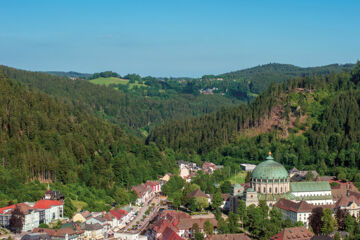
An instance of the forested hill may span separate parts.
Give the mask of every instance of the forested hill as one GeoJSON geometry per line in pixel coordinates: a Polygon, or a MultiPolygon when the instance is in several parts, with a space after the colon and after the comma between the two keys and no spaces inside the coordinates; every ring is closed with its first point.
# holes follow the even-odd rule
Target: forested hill
{"type": "Polygon", "coordinates": [[[296,166],[302,168],[307,165],[315,164],[325,169],[326,165],[331,167],[342,166],[357,168],[360,164],[360,83],[360,64],[358,63],[351,74],[347,72],[330,74],[325,76],[299,77],[279,85],[273,84],[249,106],[243,105],[203,116],[182,121],[172,121],[153,130],[148,138],[148,142],[154,142],[161,147],[171,147],[177,151],[182,152],[202,154],[203,158],[222,164],[249,161],[256,162],[260,161],[267,151],[273,151],[278,160],[289,166],[296,166]]]}
{"type": "Polygon", "coordinates": [[[20,183],[25,183],[35,179],[56,181],[65,184],[78,183],[88,187],[100,188],[110,194],[116,192],[116,189],[123,187],[123,201],[127,201],[125,189],[149,179],[156,179],[160,175],[173,170],[175,166],[174,160],[164,157],[155,145],[147,146],[141,141],[134,137],[129,137],[117,126],[94,116],[85,110],[81,110],[71,103],[65,103],[38,91],[34,91],[7,79],[0,72],[0,205],[3,200],[14,200],[31,201],[34,196],[29,193],[20,191],[20,183]]]}
{"type": "Polygon", "coordinates": [[[271,83],[281,83],[292,78],[299,76],[310,76],[314,74],[323,75],[330,74],[331,72],[338,73],[344,71],[350,71],[354,66],[354,64],[343,64],[345,65],[333,64],[324,66],[303,68],[288,64],[271,63],[271,64],[260,65],[255,67],[237,71],[221,74],[216,76],[226,79],[235,80],[243,80],[249,83],[249,87],[251,92],[256,93],[260,93],[264,92],[271,83]]]}
{"type": "Polygon", "coordinates": [[[59,71],[45,71],[47,72],[43,72],[45,73],[57,76],[73,78],[81,78],[85,79],[91,76],[92,74],[85,73],[81,73],[72,71],[67,72],[59,71]]]}
{"type": "Polygon", "coordinates": [[[12,68],[0,65],[0,72],[2,72],[10,79],[26,85],[33,89],[38,89],[50,95],[71,101],[78,107],[79,107],[111,121],[129,132],[134,132],[142,128],[148,128],[152,126],[158,125],[165,121],[173,119],[184,119],[194,116],[199,116],[205,113],[209,113],[219,109],[224,106],[233,104],[231,100],[218,96],[197,96],[189,94],[183,94],[182,97],[171,99],[161,99],[159,100],[147,97],[137,96],[130,94],[104,86],[95,85],[86,80],[72,80],[66,77],[53,76],[45,73],[25,71],[12,68]]]}

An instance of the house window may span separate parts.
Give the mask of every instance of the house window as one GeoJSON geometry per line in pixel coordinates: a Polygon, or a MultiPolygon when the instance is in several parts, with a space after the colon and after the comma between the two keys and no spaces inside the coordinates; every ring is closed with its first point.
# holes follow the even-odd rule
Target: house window
{"type": "Polygon", "coordinates": [[[276,186],[275,189],[275,193],[278,193],[277,188],[276,186]]]}
{"type": "Polygon", "coordinates": [[[264,187],[264,193],[266,193],[266,187],[264,187]]]}
{"type": "Polygon", "coordinates": [[[273,192],[272,191],[271,186],[269,189],[269,193],[273,192]]]}
{"type": "Polygon", "coordinates": [[[55,213],[53,213],[53,219],[55,219],[55,213]]]}

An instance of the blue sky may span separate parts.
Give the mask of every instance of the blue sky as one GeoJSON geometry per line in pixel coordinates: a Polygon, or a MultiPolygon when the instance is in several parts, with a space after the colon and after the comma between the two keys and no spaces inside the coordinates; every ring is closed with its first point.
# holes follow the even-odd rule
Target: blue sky
{"type": "Polygon", "coordinates": [[[14,0],[1,2],[0,11],[0,64],[31,70],[47,70],[93,72],[112,70],[121,74],[132,73],[157,76],[196,76],[219,73],[241,69],[271,62],[286,63],[302,66],[313,66],[329,64],[354,62],[360,59],[360,13],[360,1],[297,1],[293,0],[277,1],[184,0],[145,0],[117,1],[65,0],[27,1],[14,0]]]}

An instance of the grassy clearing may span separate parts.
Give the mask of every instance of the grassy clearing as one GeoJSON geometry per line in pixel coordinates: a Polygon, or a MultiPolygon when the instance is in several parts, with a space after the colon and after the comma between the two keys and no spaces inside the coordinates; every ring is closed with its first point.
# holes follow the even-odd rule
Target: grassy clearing
{"type": "Polygon", "coordinates": [[[78,209],[78,211],[82,209],[87,206],[87,203],[83,202],[84,201],[71,200],[72,204],[78,209]]]}
{"type": "Polygon", "coordinates": [[[245,183],[246,173],[247,175],[246,171],[241,171],[243,172],[240,172],[235,175],[231,176],[228,180],[233,184],[237,183],[240,184],[245,183]]]}
{"type": "Polygon", "coordinates": [[[111,84],[121,84],[125,85],[130,81],[126,79],[116,78],[118,77],[113,77],[105,78],[101,77],[99,78],[98,78],[90,80],[91,83],[101,85],[105,85],[107,86],[111,84]]]}
{"type": "Polygon", "coordinates": [[[111,84],[120,84],[125,85],[129,84],[128,87],[130,89],[134,88],[135,86],[140,87],[146,87],[148,86],[143,83],[140,84],[137,80],[135,83],[129,83],[129,81],[128,79],[124,79],[115,77],[111,77],[107,78],[99,77],[101,78],[98,78],[90,80],[91,83],[99,85],[103,85],[107,86],[111,84]]]}

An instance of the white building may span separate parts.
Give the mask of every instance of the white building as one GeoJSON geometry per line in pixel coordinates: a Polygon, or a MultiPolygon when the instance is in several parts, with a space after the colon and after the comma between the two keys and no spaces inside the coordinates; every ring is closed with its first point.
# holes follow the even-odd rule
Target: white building
{"type": "Polygon", "coordinates": [[[291,193],[295,198],[296,201],[300,201],[303,200],[311,204],[316,205],[329,205],[334,203],[331,190],[330,184],[327,182],[291,182],[290,185],[291,193]]]}
{"type": "Polygon", "coordinates": [[[63,215],[64,203],[60,201],[54,200],[47,200],[41,199],[43,200],[40,200],[34,204],[33,209],[36,209],[40,214],[40,223],[44,223],[48,224],[55,220],[63,218],[63,215]]]}
{"type": "Polygon", "coordinates": [[[147,236],[134,233],[117,232],[115,233],[114,234],[114,238],[121,240],[147,240],[147,236]]]}
{"type": "Polygon", "coordinates": [[[248,171],[246,172],[251,172],[255,169],[256,165],[252,164],[248,164],[244,163],[245,164],[239,164],[242,166],[243,170],[248,171]]]}
{"type": "Polygon", "coordinates": [[[295,202],[282,198],[273,206],[279,208],[282,212],[284,221],[286,219],[290,219],[292,223],[299,221],[303,222],[304,225],[307,229],[309,226],[309,218],[311,214],[312,210],[315,206],[310,204],[305,201],[297,202],[295,202]]]}

